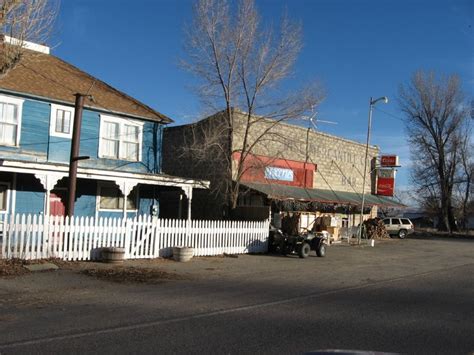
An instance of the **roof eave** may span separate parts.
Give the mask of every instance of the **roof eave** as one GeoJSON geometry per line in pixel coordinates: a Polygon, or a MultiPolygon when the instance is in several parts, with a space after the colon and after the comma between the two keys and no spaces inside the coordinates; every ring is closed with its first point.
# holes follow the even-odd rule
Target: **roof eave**
{"type": "MultiPolygon", "coordinates": [[[[92,110],[103,113],[110,113],[121,116],[129,118],[158,122],[164,124],[169,124],[174,122],[172,119],[162,114],[161,114],[155,118],[147,117],[140,116],[122,112],[107,109],[101,109],[100,107],[88,105],[84,105],[84,108],[92,110]]],[[[39,95],[28,93],[2,88],[0,86],[0,93],[9,94],[42,101],[45,101],[58,104],[74,106],[74,104],[72,101],[68,101],[56,99],[39,95]]]]}

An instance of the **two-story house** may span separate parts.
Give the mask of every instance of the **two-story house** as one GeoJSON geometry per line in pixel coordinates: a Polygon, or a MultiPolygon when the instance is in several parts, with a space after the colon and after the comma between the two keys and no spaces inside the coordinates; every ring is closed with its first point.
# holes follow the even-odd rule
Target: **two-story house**
{"type": "Polygon", "coordinates": [[[0,78],[0,216],[15,213],[26,213],[50,215],[64,215],[67,196],[68,172],[74,114],[75,93],[88,94],[90,98],[85,100],[80,137],[80,155],[89,159],[79,161],[77,188],[75,199],[75,216],[132,216],[151,213],[163,217],[190,217],[190,206],[193,188],[201,188],[207,186],[205,182],[161,174],[162,129],[165,124],[170,123],[171,119],[133,98],[58,58],[50,54],[48,47],[27,43],[27,50],[18,64],[0,78]],[[168,196],[175,196],[179,190],[179,200],[172,201],[168,196]]]}

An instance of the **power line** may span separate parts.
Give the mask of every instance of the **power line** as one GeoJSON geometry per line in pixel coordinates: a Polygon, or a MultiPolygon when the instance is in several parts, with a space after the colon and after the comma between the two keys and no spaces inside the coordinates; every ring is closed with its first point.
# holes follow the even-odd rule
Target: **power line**
{"type": "Polygon", "coordinates": [[[393,119],[404,122],[405,121],[404,119],[392,114],[377,107],[374,107],[374,109],[383,113],[393,119]]]}

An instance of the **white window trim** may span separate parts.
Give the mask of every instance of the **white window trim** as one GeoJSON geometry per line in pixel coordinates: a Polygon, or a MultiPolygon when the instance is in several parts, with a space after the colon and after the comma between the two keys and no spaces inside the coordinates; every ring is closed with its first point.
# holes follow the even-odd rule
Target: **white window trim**
{"type": "MultiPolygon", "coordinates": [[[[96,210],[100,212],[110,212],[123,213],[124,209],[125,208],[111,209],[104,209],[100,207],[100,203],[101,191],[102,187],[111,187],[111,186],[115,187],[121,192],[119,188],[115,183],[99,182],[98,184],[97,182],[96,210]]],[[[126,209],[126,212],[137,213],[139,209],[139,188],[137,185],[136,190],[136,199],[135,203],[136,207],[135,209],[126,209]]],[[[126,206],[126,196],[123,196],[124,201],[124,206],[126,206]]]]}
{"type": "Polygon", "coordinates": [[[0,210],[0,214],[7,214],[9,213],[11,193],[11,183],[9,182],[4,181],[0,181],[1,186],[2,185],[6,185],[7,186],[6,195],[7,193],[6,202],[6,207],[5,211],[0,210]]]}
{"type": "Polygon", "coordinates": [[[126,119],[114,116],[105,115],[101,114],[100,117],[99,142],[99,149],[98,154],[99,158],[128,161],[137,162],[142,161],[143,135],[143,130],[144,122],[134,120],[130,119],[126,119]],[[126,124],[129,125],[133,125],[138,127],[139,132],[138,145],[139,143],[138,154],[138,160],[132,160],[126,159],[121,156],[121,151],[122,147],[121,143],[122,141],[120,138],[119,147],[119,157],[117,158],[106,156],[104,155],[103,148],[102,140],[103,132],[105,126],[104,122],[109,122],[118,123],[120,128],[118,129],[120,130],[119,135],[122,136],[122,126],[126,124]]]}
{"type": "Polygon", "coordinates": [[[22,112],[23,104],[25,100],[14,97],[4,95],[0,95],[0,102],[4,103],[13,104],[17,105],[18,109],[17,113],[18,115],[17,131],[16,140],[16,144],[14,145],[2,143],[0,141],[0,145],[5,146],[10,146],[19,147],[20,143],[21,132],[22,116],[22,112]]]}
{"type": "Polygon", "coordinates": [[[74,120],[75,109],[72,107],[54,104],[51,104],[50,123],[50,136],[52,136],[71,139],[72,135],[74,120]],[[57,111],[58,109],[70,112],[71,114],[70,133],[66,133],[56,132],[55,129],[56,125],[57,111]]]}

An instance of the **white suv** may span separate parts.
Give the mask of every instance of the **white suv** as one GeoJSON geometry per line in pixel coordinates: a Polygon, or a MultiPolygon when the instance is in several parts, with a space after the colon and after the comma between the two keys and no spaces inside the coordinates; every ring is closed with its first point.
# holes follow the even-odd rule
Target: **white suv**
{"type": "Polygon", "coordinates": [[[396,235],[402,239],[406,237],[409,234],[414,232],[414,228],[413,224],[409,219],[405,218],[385,218],[383,221],[387,230],[388,234],[392,235],[396,235]]]}

